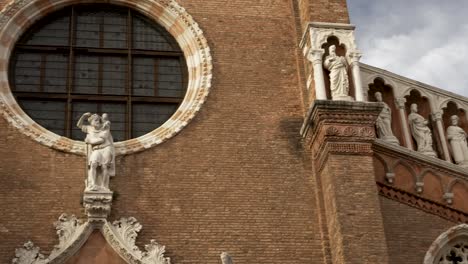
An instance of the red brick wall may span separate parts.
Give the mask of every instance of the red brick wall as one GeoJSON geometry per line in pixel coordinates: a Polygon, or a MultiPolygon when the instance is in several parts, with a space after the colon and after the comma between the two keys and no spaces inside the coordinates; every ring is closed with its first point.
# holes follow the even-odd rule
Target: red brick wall
{"type": "MultiPolygon", "coordinates": [[[[315,207],[314,184],[307,181],[311,174],[310,162],[301,147],[299,132],[304,112],[301,95],[297,59],[298,37],[294,9],[289,1],[179,1],[201,26],[211,47],[214,65],[212,89],[207,101],[197,116],[180,134],[161,145],[143,152],[118,158],[117,174],[110,187],[119,194],[114,203],[111,219],[134,215],[144,227],[138,240],[140,246],[154,238],[166,246],[167,253],[174,263],[219,263],[219,253],[226,250],[233,255],[235,263],[320,263],[322,259],[322,245],[317,225],[318,213],[315,207]]],[[[8,263],[14,255],[14,249],[30,239],[47,252],[57,242],[53,223],[62,212],[84,216],[80,202],[85,175],[84,158],[50,149],[30,140],[0,118],[0,207],[3,212],[0,216],[0,263],[8,263]]]]}
{"type": "Polygon", "coordinates": [[[436,238],[449,228],[458,224],[425,212],[380,196],[380,201],[383,215],[385,232],[390,260],[390,263],[421,264],[427,251],[436,238]]]}

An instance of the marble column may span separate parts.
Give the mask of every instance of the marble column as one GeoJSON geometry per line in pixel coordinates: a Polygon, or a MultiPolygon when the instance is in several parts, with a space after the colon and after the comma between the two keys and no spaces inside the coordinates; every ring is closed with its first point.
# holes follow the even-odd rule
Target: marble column
{"type": "Polygon", "coordinates": [[[399,111],[400,119],[402,126],[403,133],[405,145],[406,145],[408,149],[413,150],[414,150],[412,142],[412,139],[409,131],[407,117],[406,118],[405,108],[406,98],[402,97],[395,99],[395,103],[399,111]]]}
{"type": "Polygon", "coordinates": [[[314,75],[315,91],[317,100],[327,100],[326,90],[325,85],[323,70],[323,60],[324,50],[322,49],[314,49],[309,51],[307,58],[312,62],[314,75]]]}
{"type": "Polygon", "coordinates": [[[360,59],[362,55],[361,53],[356,51],[357,52],[350,52],[349,56],[350,60],[350,64],[352,71],[353,82],[355,90],[355,100],[358,101],[365,101],[362,84],[360,71],[359,62],[360,59]]]}
{"type": "Polygon", "coordinates": [[[432,120],[436,122],[436,124],[439,136],[441,142],[444,155],[444,159],[449,162],[451,162],[451,158],[449,152],[446,138],[445,133],[442,122],[442,113],[443,112],[439,111],[432,114],[432,120]]]}

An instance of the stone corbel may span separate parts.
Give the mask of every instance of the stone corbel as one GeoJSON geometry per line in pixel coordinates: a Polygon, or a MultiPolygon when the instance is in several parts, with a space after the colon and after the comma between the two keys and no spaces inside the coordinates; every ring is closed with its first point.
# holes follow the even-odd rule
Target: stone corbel
{"type": "Polygon", "coordinates": [[[444,199],[447,203],[451,205],[453,202],[453,200],[454,194],[450,192],[446,192],[443,196],[444,199]]]}
{"type": "Polygon", "coordinates": [[[388,183],[393,184],[394,182],[395,177],[395,173],[393,172],[389,172],[387,173],[386,173],[385,177],[388,183]]]}
{"type": "Polygon", "coordinates": [[[416,181],[415,188],[416,192],[419,194],[421,194],[423,192],[424,182],[422,182],[418,181],[417,183],[416,181]]]}

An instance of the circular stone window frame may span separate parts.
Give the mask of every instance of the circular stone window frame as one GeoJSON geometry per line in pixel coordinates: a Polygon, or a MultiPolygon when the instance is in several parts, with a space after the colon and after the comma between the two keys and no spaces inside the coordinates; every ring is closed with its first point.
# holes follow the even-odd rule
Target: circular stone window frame
{"type": "Polygon", "coordinates": [[[183,52],[188,67],[188,85],[184,99],[174,114],[158,128],[142,136],[124,141],[115,143],[116,155],[122,155],[129,154],[147,149],[162,143],[175,135],[190,122],[206,100],[211,86],[212,72],[212,61],[210,49],[201,29],[191,16],[175,0],[84,0],[13,0],[0,12],[0,108],[5,119],[22,133],[44,145],[62,151],[81,155],[85,155],[85,143],[67,138],[56,134],[42,127],[29,117],[20,107],[13,96],[8,80],[9,61],[18,38],[36,22],[51,13],[70,5],[88,3],[100,3],[120,5],[136,10],[163,26],[175,39],[183,52]]]}

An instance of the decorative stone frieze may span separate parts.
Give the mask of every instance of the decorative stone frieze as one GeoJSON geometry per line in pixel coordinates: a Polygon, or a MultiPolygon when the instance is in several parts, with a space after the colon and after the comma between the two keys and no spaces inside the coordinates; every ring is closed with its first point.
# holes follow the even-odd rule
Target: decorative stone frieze
{"type": "Polygon", "coordinates": [[[465,210],[464,204],[464,200],[461,200],[465,193],[462,188],[454,188],[456,184],[464,187],[468,187],[468,172],[460,167],[442,160],[434,159],[426,155],[397,146],[384,143],[382,140],[376,140],[373,145],[374,156],[381,164],[379,166],[384,170],[384,174],[380,176],[376,174],[376,179],[379,184],[391,185],[392,188],[398,188],[432,202],[449,206],[454,210],[465,210]],[[425,189],[429,190],[440,189],[440,194],[436,195],[432,192],[426,192],[425,189]],[[397,167],[401,169],[397,172],[397,167]],[[427,177],[431,177],[429,181],[427,177]]]}
{"type": "Polygon", "coordinates": [[[311,148],[314,160],[317,168],[321,169],[324,162],[329,154],[364,155],[372,155],[372,149],[371,144],[376,137],[375,130],[375,123],[382,108],[381,103],[369,103],[336,101],[326,101],[316,100],[313,105],[308,114],[301,129],[301,133],[305,140],[306,145],[311,148]]]}
{"type": "Polygon", "coordinates": [[[414,194],[398,188],[394,186],[390,186],[383,183],[377,182],[378,189],[380,195],[387,198],[407,205],[413,207],[417,208],[421,210],[454,222],[468,222],[468,214],[462,211],[448,206],[444,204],[433,201],[425,198],[419,195],[414,194]]]}
{"type": "MultiPolygon", "coordinates": [[[[188,69],[188,83],[186,95],[176,112],[163,124],[151,132],[137,138],[121,142],[115,144],[116,155],[128,154],[147,149],[160,144],[180,132],[194,117],[205,101],[210,91],[213,65],[210,49],[203,32],[189,13],[174,0],[166,0],[162,1],[154,0],[94,0],[93,3],[107,3],[127,6],[140,12],[162,25],[176,40],[183,52],[188,69]]],[[[41,0],[14,0],[4,7],[0,14],[0,38],[3,40],[0,49],[0,110],[6,120],[22,133],[42,144],[63,151],[85,155],[85,143],[62,137],[40,126],[24,112],[13,97],[8,81],[8,63],[16,41],[33,23],[50,13],[70,5],[82,3],[82,0],[63,0],[59,1],[41,0]]]]}

